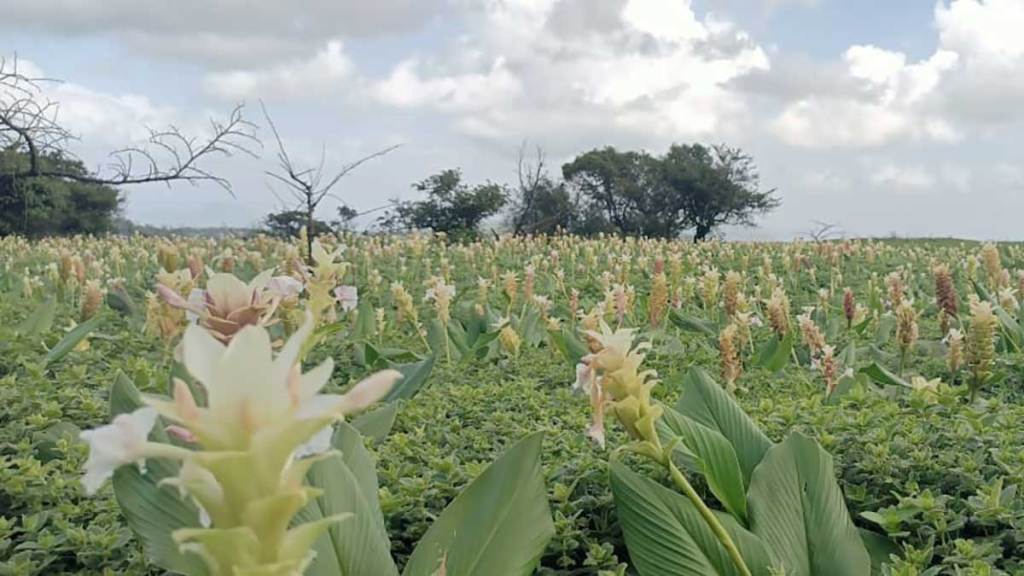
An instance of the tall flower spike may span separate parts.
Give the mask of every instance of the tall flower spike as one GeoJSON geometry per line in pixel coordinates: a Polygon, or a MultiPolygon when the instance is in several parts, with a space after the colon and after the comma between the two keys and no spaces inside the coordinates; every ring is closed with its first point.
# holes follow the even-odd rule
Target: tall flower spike
{"type": "Polygon", "coordinates": [[[152,457],[172,458],[183,462],[177,477],[164,480],[196,503],[210,521],[201,528],[176,530],[171,536],[183,552],[196,553],[204,559],[212,576],[247,574],[301,575],[310,560],[312,542],[342,517],[333,517],[294,526],[294,515],[318,493],[302,483],[310,465],[329,449],[332,423],[381,399],[401,375],[392,369],[372,375],[342,395],[320,394],[334,367],[330,359],[304,374],[299,366],[301,352],[315,325],[308,312],[304,323],[274,355],[268,332],[260,326],[245,326],[226,344],[198,325],[189,326],[183,339],[184,364],[193,377],[206,389],[207,405],[198,406],[188,385],[175,381],[173,398],[143,397],[148,406],[128,415],[118,416],[111,425],[81,434],[92,448],[84,482],[91,493],[111,475],[116,467],[152,457]],[[158,413],[173,424],[178,435],[194,440],[194,450],[145,441],[158,413]]]}

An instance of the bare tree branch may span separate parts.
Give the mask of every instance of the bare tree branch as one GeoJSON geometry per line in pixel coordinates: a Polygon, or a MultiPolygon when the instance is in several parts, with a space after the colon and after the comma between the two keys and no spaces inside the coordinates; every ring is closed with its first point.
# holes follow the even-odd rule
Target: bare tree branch
{"type": "Polygon", "coordinates": [[[255,156],[260,143],[255,134],[256,126],[243,118],[243,105],[234,108],[225,122],[210,120],[211,133],[205,138],[190,137],[173,125],[163,130],[150,130],[146,142],[113,151],[107,164],[94,173],[74,172],[46,167],[45,157],[50,154],[74,158],[67,145],[77,138],[58,122],[59,103],[47,98],[41,85],[54,80],[30,77],[19,71],[17,57],[12,60],[0,59],[0,148],[26,152],[29,166],[4,173],[0,176],[21,178],[42,177],[58,178],[84,183],[118,186],[156,182],[171,183],[179,180],[195,184],[206,181],[211,182],[231,193],[230,181],[201,167],[201,161],[212,156],[229,156],[239,153],[255,156]]]}
{"type": "Polygon", "coordinates": [[[328,197],[342,201],[332,190],[344,177],[361,165],[373,159],[383,156],[403,145],[396,144],[370,154],[344,166],[323,185],[326,160],[326,144],[322,148],[320,158],[316,167],[298,169],[289,155],[278,130],[262,101],[260,101],[261,110],[272,133],[277,149],[278,171],[265,171],[266,175],[283,184],[295,196],[297,203],[296,210],[302,210],[306,216],[307,242],[307,255],[311,254],[313,240],[316,234],[315,225],[315,212],[323,200],[328,197]]]}

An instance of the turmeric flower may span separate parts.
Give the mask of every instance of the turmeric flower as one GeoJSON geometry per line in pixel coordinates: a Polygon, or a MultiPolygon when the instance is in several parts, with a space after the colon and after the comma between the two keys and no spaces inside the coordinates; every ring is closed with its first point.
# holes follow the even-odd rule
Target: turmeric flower
{"type": "Polygon", "coordinates": [[[188,300],[170,288],[162,284],[157,284],[157,291],[167,304],[196,314],[199,323],[221,342],[228,342],[243,327],[251,325],[265,325],[269,323],[277,306],[284,294],[268,288],[272,280],[277,280],[273,286],[284,286],[290,293],[293,289],[290,284],[280,279],[272,279],[272,269],[258,275],[248,283],[244,283],[232,274],[222,273],[213,274],[207,284],[206,290],[190,295],[188,300]]]}

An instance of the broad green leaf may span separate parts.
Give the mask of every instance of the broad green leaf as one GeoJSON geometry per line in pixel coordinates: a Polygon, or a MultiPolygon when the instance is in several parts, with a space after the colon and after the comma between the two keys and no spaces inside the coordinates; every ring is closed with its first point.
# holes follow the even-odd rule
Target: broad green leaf
{"type": "Polygon", "coordinates": [[[791,331],[781,340],[776,337],[772,337],[765,345],[760,348],[754,361],[754,365],[761,367],[769,371],[774,372],[778,371],[785,367],[789,362],[791,358],[795,339],[795,333],[791,331]]]}
{"type": "Polygon", "coordinates": [[[589,352],[585,344],[576,337],[575,334],[568,329],[564,327],[559,330],[549,330],[548,335],[553,345],[562,355],[572,367],[575,367],[581,360],[589,352]]]}
{"type": "Polygon", "coordinates": [[[772,447],[754,472],[748,492],[748,500],[751,531],[762,539],[785,565],[787,574],[794,576],[870,576],[871,560],[858,531],[851,519],[841,491],[834,477],[832,457],[813,440],[799,433],[792,433],[783,442],[772,447]]]}
{"type": "Polygon", "coordinates": [[[354,340],[369,340],[376,332],[376,325],[375,310],[368,300],[363,299],[359,303],[356,310],[356,315],[355,324],[352,331],[351,338],[354,340]]]}
{"type": "Polygon", "coordinates": [[[872,574],[882,574],[882,565],[892,562],[890,556],[894,554],[899,555],[902,551],[900,547],[887,537],[878,533],[860,528],[858,531],[871,559],[872,569],[872,574]]]}
{"type": "Polygon", "coordinates": [[[834,390],[826,396],[825,404],[832,405],[838,403],[840,398],[858,386],[866,386],[870,383],[870,379],[866,374],[860,373],[855,376],[843,375],[838,381],[834,390]]]}
{"type": "Polygon", "coordinates": [[[112,309],[134,320],[138,320],[139,314],[138,307],[127,291],[121,288],[114,288],[109,291],[106,297],[106,303],[112,309]]]}
{"type": "Polygon", "coordinates": [[[394,402],[390,402],[374,410],[362,414],[354,419],[351,423],[363,436],[369,439],[374,443],[378,443],[382,441],[390,431],[394,423],[397,414],[398,404],[394,402]]]}
{"type": "Polygon", "coordinates": [[[207,567],[198,555],[181,553],[171,537],[173,531],[184,528],[199,528],[198,511],[194,505],[180,498],[174,489],[167,487],[159,488],[149,474],[143,475],[135,466],[123,466],[114,473],[113,482],[115,497],[128,524],[141,542],[147,558],[150,562],[170,572],[198,576],[207,575],[207,567]]]}
{"type": "Polygon", "coordinates": [[[882,346],[888,342],[891,337],[896,326],[896,322],[895,317],[890,314],[879,317],[878,326],[877,326],[874,339],[874,344],[878,346],[882,346]]]}
{"type": "Polygon", "coordinates": [[[427,341],[434,356],[444,359],[450,356],[453,361],[461,359],[462,354],[462,349],[456,343],[452,341],[448,332],[444,325],[440,320],[435,318],[428,324],[427,337],[427,341]]]}
{"type": "Polygon", "coordinates": [[[664,414],[660,420],[673,436],[680,438],[682,447],[689,452],[695,466],[705,477],[711,490],[725,508],[743,524],[747,522],[747,509],[744,480],[735,451],[727,439],[720,433],[680,414],[668,406],[663,406],[664,414]]]}
{"type": "Polygon", "coordinates": [[[669,320],[675,325],[684,331],[700,333],[712,338],[717,338],[718,334],[718,327],[714,322],[681,313],[677,310],[673,309],[669,311],[669,320]]]}
{"type": "Polygon", "coordinates": [[[403,572],[404,576],[433,576],[444,561],[447,576],[524,576],[532,574],[547,544],[554,532],[540,460],[542,433],[537,432],[524,438],[507,450],[463,490],[439,516],[415,548],[403,572]]]}
{"type": "Polygon", "coordinates": [[[855,342],[850,342],[843,350],[840,354],[839,358],[841,365],[844,369],[856,370],[856,357],[857,347],[855,342]]]}
{"type": "MultiPolygon", "coordinates": [[[[199,576],[207,574],[207,569],[201,558],[193,554],[182,554],[170,535],[173,531],[182,528],[200,528],[198,509],[188,500],[183,500],[172,487],[157,487],[160,480],[177,474],[179,466],[176,462],[163,459],[149,459],[146,464],[146,474],[141,473],[135,466],[123,466],[115,472],[112,483],[116,499],[129,525],[142,544],[148,560],[168,571],[199,576]]],[[[110,397],[110,411],[111,417],[130,412],[142,406],[139,393],[134,385],[122,372],[116,376],[110,397]]],[[[163,425],[159,419],[150,435],[151,440],[164,443],[168,441],[163,425]]]]}
{"type": "Polygon", "coordinates": [[[881,384],[894,385],[909,388],[913,387],[907,381],[884,367],[877,362],[873,362],[872,364],[861,369],[860,373],[866,375],[873,380],[881,384]]]}
{"type": "Polygon", "coordinates": [[[53,324],[56,314],[57,305],[55,297],[51,296],[38,305],[29,316],[22,321],[15,330],[19,334],[26,336],[36,336],[49,331],[53,324]]]}
{"type": "Polygon", "coordinates": [[[518,321],[515,327],[524,341],[528,346],[535,347],[544,339],[545,331],[545,327],[539,311],[530,305],[518,321]]]}
{"type": "Polygon", "coordinates": [[[397,575],[397,570],[390,555],[390,545],[379,504],[377,476],[373,459],[363,444],[363,440],[357,429],[341,421],[332,439],[332,446],[342,453],[340,457],[328,458],[313,465],[306,478],[310,485],[323,490],[322,494],[298,513],[292,523],[299,525],[336,514],[351,513],[352,517],[331,527],[314,545],[315,557],[312,564],[306,571],[306,576],[326,576],[397,575]]]}
{"type": "Polygon", "coordinates": [[[1024,330],[1017,320],[1010,316],[1002,306],[998,305],[993,305],[993,311],[997,317],[1005,333],[1016,350],[1020,350],[1024,344],[1024,330]]]}
{"type": "Polygon", "coordinates": [[[421,361],[407,364],[392,364],[391,367],[402,373],[403,377],[398,381],[384,398],[384,402],[391,402],[398,399],[408,399],[413,397],[425,384],[432,370],[435,360],[433,355],[421,361]]]}
{"type": "MultiPolygon", "coordinates": [[[[641,576],[734,576],[740,573],[725,548],[716,537],[691,501],[684,496],[630,470],[621,462],[612,462],[610,466],[612,491],[618,516],[629,553],[631,562],[641,576]]],[[[729,515],[718,512],[714,514],[733,540],[751,573],[756,576],[769,575],[772,564],[770,553],[761,540],[745,529],[729,515]]]]}
{"type": "Polygon", "coordinates": [[[447,331],[450,342],[457,347],[461,356],[466,354],[469,350],[469,346],[466,341],[468,337],[464,327],[459,320],[452,318],[447,325],[447,331]]]}
{"type": "Polygon", "coordinates": [[[773,443],[768,438],[721,386],[716,383],[705,370],[695,366],[687,372],[682,384],[682,394],[676,405],[676,411],[722,434],[732,445],[743,473],[744,484],[748,485],[753,471],[773,443]]]}
{"type": "Polygon", "coordinates": [[[44,365],[48,365],[61,359],[71,351],[90,333],[97,328],[102,321],[102,315],[97,315],[78,325],[67,333],[47,354],[44,360],[44,365]]]}

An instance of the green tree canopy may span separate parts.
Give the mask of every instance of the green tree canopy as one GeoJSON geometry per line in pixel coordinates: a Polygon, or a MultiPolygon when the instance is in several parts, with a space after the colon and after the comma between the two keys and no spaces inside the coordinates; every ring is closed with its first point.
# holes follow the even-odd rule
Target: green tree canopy
{"type": "MultiPolygon", "coordinates": [[[[16,234],[32,237],[66,234],[100,234],[112,231],[121,207],[122,199],[118,191],[111,186],[48,176],[16,176],[27,169],[30,161],[28,154],[10,149],[0,151],[0,235],[16,234]]],[[[67,158],[57,153],[39,156],[38,161],[44,170],[87,176],[88,172],[80,161],[67,158]]]]}
{"type": "Polygon", "coordinates": [[[739,149],[721,145],[710,147],[698,144],[684,145],[672,145],[661,161],[664,184],[672,198],[677,199],[687,228],[694,230],[694,240],[702,240],[717,227],[727,224],[752,225],[755,216],[766,213],[777,207],[780,202],[774,195],[775,189],[761,190],[759,176],[752,158],[739,149]]]}
{"type": "MultiPolygon", "coordinates": [[[[298,237],[302,228],[308,225],[307,213],[302,210],[284,210],[267,215],[263,225],[270,235],[282,238],[294,238],[298,237]]],[[[330,224],[314,217],[312,233],[316,235],[322,234],[332,231],[330,224]]]]}
{"type": "Polygon", "coordinates": [[[498,213],[505,204],[508,194],[504,186],[490,182],[470,187],[462,181],[461,171],[457,169],[447,169],[413,185],[415,190],[426,194],[426,198],[418,201],[397,202],[392,213],[384,217],[382,221],[387,228],[427,229],[437,232],[445,232],[452,240],[464,240],[477,238],[481,222],[498,213]]]}
{"type": "Polygon", "coordinates": [[[612,147],[590,150],[561,167],[566,185],[577,193],[575,232],[584,234],[609,231],[627,235],[675,238],[689,230],[693,230],[695,240],[704,239],[714,229],[725,224],[751,225],[756,215],[767,212],[779,205],[773,190],[762,191],[759,186],[759,177],[751,157],[735,147],[694,145],[673,145],[665,155],[658,157],[643,151],[619,151],[612,147]]]}

